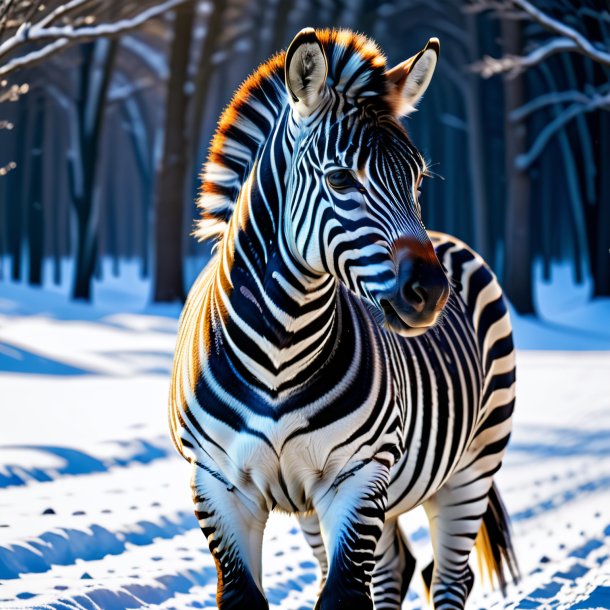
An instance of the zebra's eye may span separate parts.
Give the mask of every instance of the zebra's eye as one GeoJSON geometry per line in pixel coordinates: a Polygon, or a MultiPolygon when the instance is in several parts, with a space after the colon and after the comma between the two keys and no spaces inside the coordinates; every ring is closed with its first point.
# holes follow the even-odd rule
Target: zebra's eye
{"type": "Polygon", "coordinates": [[[342,170],[335,170],[328,174],[327,179],[329,185],[334,189],[338,191],[341,191],[356,187],[357,183],[356,179],[350,170],[340,169],[342,170]]]}

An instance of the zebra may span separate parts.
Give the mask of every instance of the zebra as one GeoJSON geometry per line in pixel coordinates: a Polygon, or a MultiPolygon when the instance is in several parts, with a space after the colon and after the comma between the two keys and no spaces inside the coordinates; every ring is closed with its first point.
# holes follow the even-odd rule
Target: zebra
{"type": "Polygon", "coordinates": [[[269,608],[262,586],[261,548],[266,521],[273,510],[296,514],[324,573],[315,610],[399,609],[414,570],[415,559],[397,523],[398,516],[422,504],[429,519],[434,561],[424,572],[435,609],[464,608],[473,580],[468,558],[476,542],[487,567],[501,585],[517,570],[504,506],[493,481],[509,439],[515,394],[515,361],[509,317],[498,282],[481,257],[455,237],[426,231],[422,222],[419,191],[428,167],[399,120],[412,113],[431,80],[441,45],[433,37],[419,53],[390,69],[375,42],[351,31],[307,28],[298,33],[289,47],[260,66],[238,90],[221,117],[203,171],[196,236],[215,240],[213,256],[190,289],[180,320],[170,390],[169,420],[174,445],[192,466],[191,486],[196,516],[218,570],[217,605],[223,610],[269,608]]]}

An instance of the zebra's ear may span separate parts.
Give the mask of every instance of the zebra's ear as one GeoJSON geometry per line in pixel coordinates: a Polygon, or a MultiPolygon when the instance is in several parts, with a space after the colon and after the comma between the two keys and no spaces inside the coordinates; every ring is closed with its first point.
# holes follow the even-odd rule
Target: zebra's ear
{"type": "Polygon", "coordinates": [[[313,28],[305,28],[298,33],[290,45],[286,53],[285,64],[285,82],[291,104],[301,117],[306,117],[312,114],[322,101],[326,83],[327,73],[327,59],[322,46],[313,28]]]}
{"type": "Polygon", "coordinates": [[[415,106],[426,90],[430,82],[435,69],[440,51],[440,43],[438,38],[431,38],[426,45],[420,52],[386,72],[386,76],[394,88],[390,93],[397,116],[403,116],[407,115],[415,110],[415,106]]]}

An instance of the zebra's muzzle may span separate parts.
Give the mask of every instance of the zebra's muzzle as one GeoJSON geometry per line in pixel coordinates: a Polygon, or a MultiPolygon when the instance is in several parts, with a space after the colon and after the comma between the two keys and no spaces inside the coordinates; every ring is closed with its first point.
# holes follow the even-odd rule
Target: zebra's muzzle
{"type": "Polygon", "coordinates": [[[417,240],[404,238],[397,242],[395,249],[397,268],[396,282],[393,290],[380,298],[379,303],[384,313],[384,321],[387,328],[402,335],[409,336],[420,335],[434,325],[446,303],[449,295],[449,281],[433,249],[431,244],[423,244],[417,240]]]}

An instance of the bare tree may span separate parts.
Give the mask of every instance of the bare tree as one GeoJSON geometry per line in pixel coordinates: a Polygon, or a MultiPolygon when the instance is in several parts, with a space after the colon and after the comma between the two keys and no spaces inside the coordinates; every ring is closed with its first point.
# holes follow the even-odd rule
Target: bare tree
{"type": "Polygon", "coordinates": [[[45,3],[41,0],[5,0],[0,6],[0,79],[4,79],[10,74],[21,68],[28,67],[45,60],[54,54],[75,44],[99,38],[114,37],[139,27],[147,21],[191,0],[167,0],[157,3],[150,0],[142,0],[113,3],[113,11],[106,10],[105,0],[72,0],[66,3],[55,1],[45,3]],[[104,14],[105,20],[100,21],[100,14],[104,14]]]}
{"type": "MultiPolygon", "coordinates": [[[[521,103],[510,105],[507,118],[507,143],[511,134],[535,124],[520,150],[512,150],[510,172],[517,181],[537,165],[544,154],[553,154],[564,167],[565,192],[574,252],[574,265],[577,281],[582,281],[585,269],[592,268],[595,295],[610,295],[610,258],[608,251],[610,228],[607,218],[610,213],[610,203],[605,195],[610,187],[607,176],[595,163],[606,150],[599,145],[593,125],[599,124],[597,119],[585,120],[585,116],[610,110],[610,8],[589,0],[578,2],[547,2],[542,10],[529,0],[471,0],[468,9],[474,11],[490,11],[502,19],[503,24],[521,24],[528,27],[528,44],[505,52],[501,57],[485,56],[473,66],[483,77],[505,74],[505,86],[511,88],[528,72],[535,74],[533,94],[524,95],[521,103]],[[558,146],[549,149],[550,142],[557,142],[558,146]]],[[[506,261],[511,277],[526,277],[522,249],[515,243],[518,255],[515,260],[507,250],[506,261]]],[[[510,240],[516,238],[509,225],[520,227],[532,219],[523,216],[507,219],[507,249],[510,240]]],[[[514,210],[509,204],[508,214],[525,211],[524,202],[515,202],[514,210]]]]}
{"type": "MultiPolygon", "coordinates": [[[[517,75],[512,78],[505,78],[504,87],[505,116],[506,186],[507,191],[506,200],[505,231],[504,241],[505,245],[503,284],[515,308],[522,314],[534,313],[532,285],[531,229],[532,221],[530,208],[531,198],[530,179],[525,169],[518,166],[515,161],[527,148],[527,127],[523,121],[512,125],[509,118],[512,111],[522,106],[525,100],[523,76],[517,75]]],[[[508,54],[517,52],[523,47],[522,25],[516,20],[507,20],[502,22],[502,36],[504,49],[508,54]]]]}
{"type": "MultiPolygon", "coordinates": [[[[129,0],[120,2],[104,0],[70,0],[64,3],[57,0],[0,0],[0,102],[16,99],[28,91],[29,85],[11,83],[13,79],[29,80],[35,76],[31,68],[42,61],[46,62],[59,52],[77,44],[81,45],[83,60],[77,72],[79,89],[73,116],[68,119],[74,136],[68,162],[70,192],[76,221],[76,251],[73,293],[74,298],[90,299],[92,275],[96,267],[98,251],[99,187],[97,180],[101,131],[105,114],[106,93],[110,83],[119,36],[191,0],[129,0]]],[[[33,156],[21,155],[27,166],[18,181],[21,185],[27,173],[29,186],[22,194],[24,212],[12,215],[20,230],[8,241],[13,260],[13,277],[20,277],[20,244],[25,231],[29,249],[39,237],[38,242],[30,253],[29,279],[38,284],[41,279],[40,271],[43,249],[41,224],[35,221],[41,210],[40,174],[43,166],[38,158],[39,143],[32,141],[34,148],[33,156]]],[[[42,112],[38,110],[31,118],[36,138],[42,134],[44,119],[42,112]]],[[[0,176],[16,167],[16,160],[0,159],[0,176]]],[[[10,129],[13,125],[8,121],[0,121],[0,128],[10,129]]],[[[11,191],[16,191],[16,185],[8,185],[11,191]]],[[[42,84],[45,91],[52,83],[42,84]]]]}
{"type": "MultiPolygon", "coordinates": [[[[527,53],[506,52],[500,59],[485,55],[482,60],[474,64],[473,68],[486,78],[499,74],[505,74],[510,78],[515,78],[530,68],[538,66],[550,57],[562,53],[577,53],[606,68],[610,68],[610,42],[608,38],[593,42],[580,32],[566,23],[537,8],[527,0],[473,0],[469,8],[476,11],[492,10],[506,21],[528,21],[538,24],[550,35],[527,53]]],[[[511,119],[515,122],[519,122],[534,112],[563,103],[569,103],[568,107],[561,112],[541,131],[528,152],[520,156],[517,161],[520,167],[527,168],[536,160],[552,137],[570,121],[582,114],[600,110],[610,110],[610,87],[605,83],[599,86],[589,86],[586,91],[569,90],[562,92],[553,91],[529,101],[512,113],[511,119]]],[[[591,9],[575,4],[573,16],[580,20],[584,11],[596,15],[591,9]]],[[[596,16],[599,21],[610,21],[610,11],[601,9],[596,16]]]]}
{"type": "MultiPolygon", "coordinates": [[[[108,10],[108,3],[103,0],[72,0],[66,3],[55,0],[0,0],[0,104],[7,101],[15,101],[28,91],[28,83],[11,83],[9,77],[14,77],[18,71],[31,67],[76,44],[100,38],[115,37],[139,27],[148,21],[190,0],[167,0],[157,3],[152,0],[132,0],[120,3],[112,3],[112,10],[108,10]]],[[[0,159],[0,178],[17,165],[14,160],[0,159]]],[[[0,130],[12,128],[12,124],[0,118],[0,130]]]]}
{"type": "MultiPolygon", "coordinates": [[[[592,42],[585,36],[574,28],[536,7],[528,0],[473,0],[469,8],[476,11],[493,10],[501,16],[512,20],[519,19],[533,22],[538,24],[552,36],[526,54],[507,53],[501,59],[485,56],[479,66],[482,74],[486,77],[496,74],[508,72],[514,75],[523,72],[528,68],[539,64],[549,57],[558,53],[571,52],[582,54],[597,63],[610,67],[610,49],[605,41],[592,42]]],[[[610,14],[607,9],[600,8],[598,15],[599,19],[609,20],[610,14]]],[[[576,14],[581,15],[583,10],[587,10],[586,6],[579,7],[575,2],[574,10],[576,14]]]]}
{"type": "Polygon", "coordinates": [[[97,186],[98,153],[101,132],[104,119],[106,98],[117,48],[116,41],[99,40],[94,43],[87,43],[82,46],[83,59],[79,72],[79,97],[77,107],[78,150],[72,150],[68,161],[71,196],[77,222],[77,249],[75,263],[76,264],[72,296],[76,299],[91,300],[91,283],[97,262],[98,248],[99,190],[97,186]]]}
{"type": "Polygon", "coordinates": [[[182,224],[185,188],[186,163],[188,154],[187,117],[189,91],[186,85],[187,81],[193,25],[195,10],[194,3],[190,2],[175,10],[174,33],[170,56],[170,73],[168,85],[164,138],[164,149],[158,179],[156,214],[156,233],[155,242],[156,248],[154,300],[158,302],[168,302],[184,299],[183,270],[182,264],[183,252],[183,239],[182,224]]]}

